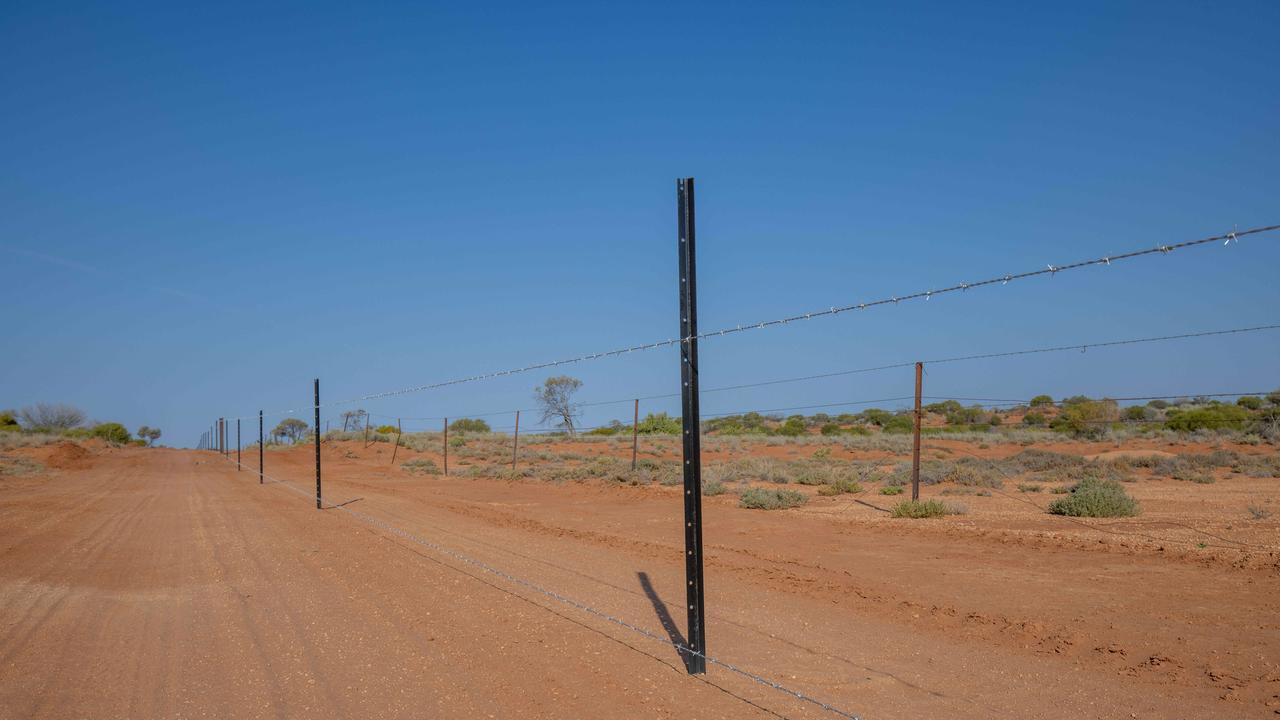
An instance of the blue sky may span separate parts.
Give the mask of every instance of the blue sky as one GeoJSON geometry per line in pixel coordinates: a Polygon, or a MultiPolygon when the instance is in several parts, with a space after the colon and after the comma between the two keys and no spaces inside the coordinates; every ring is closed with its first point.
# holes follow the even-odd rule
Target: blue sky
{"type": "MultiPolygon", "coordinates": [[[[211,418],[308,405],[313,376],[332,400],[675,336],[675,177],[697,177],[701,326],[708,329],[1280,222],[1280,94],[1275,93],[1277,3],[1206,5],[1189,3],[1079,3],[1068,6],[905,4],[382,5],[372,8],[335,4],[7,4],[0,17],[0,269],[6,295],[0,407],[52,400],[79,404],[95,418],[161,426],[166,443],[192,445],[211,418]]],[[[1263,324],[1280,320],[1280,232],[1129,263],[703,342],[703,383],[711,386],[949,355],[1263,324]]],[[[1038,394],[1134,395],[1257,390],[1279,386],[1280,332],[930,368],[925,394],[1017,398],[1038,394]]],[[[910,395],[911,371],[904,370],[706,396],[705,413],[910,395]]],[[[386,416],[432,417],[528,407],[540,373],[361,404],[386,416]]],[[[677,354],[667,349],[565,369],[584,380],[584,401],[677,391],[677,354]]],[[[591,409],[588,424],[628,415],[621,406],[591,409]]]]}

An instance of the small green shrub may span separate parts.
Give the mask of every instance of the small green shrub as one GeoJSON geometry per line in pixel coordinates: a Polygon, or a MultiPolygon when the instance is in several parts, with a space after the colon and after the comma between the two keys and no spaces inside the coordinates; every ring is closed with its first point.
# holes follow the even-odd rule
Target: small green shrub
{"type": "Polygon", "coordinates": [[[1211,405],[1211,406],[1182,411],[1169,417],[1165,422],[1166,429],[1182,432],[1192,432],[1203,429],[1218,430],[1228,429],[1237,430],[1243,429],[1250,418],[1249,411],[1239,405],[1211,405]]]}
{"type": "Polygon", "coordinates": [[[1019,483],[1017,487],[1020,492],[1029,493],[1037,493],[1042,492],[1043,486],[1039,484],[1031,483],[1019,483]]]}
{"type": "Polygon", "coordinates": [[[800,485],[815,486],[823,485],[829,482],[832,474],[824,468],[818,467],[807,467],[800,470],[795,477],[795,482],[800,485]]]}
{"type": "Polygon", "coordinates": [[[383,425],[376,428],[375,432],[382,434],[391,435],[400,433],[398,427],[387,424],[389,425],[383,425]]]}
{"type": "Polygon", "coordinates": [[[449,429],[456,433],[487,433],[491,432],[491,427],[484,419],[460,418],[449,424],[449,429]]]}
{"type": "Polygon", "coordinates": [[[132,439],[130,433],[122,424],[113,422],[99,424],[92,428],[91,433],[93,437],[99,438],[115,444],[126,444],[132,439]]]}
{"type": "Polygon", "coordinates": [[[1122,485],[1116,481],[1091,478],[1085,478],[1075,485],[1066,496],[1054,501],[1048,506],[1048,513],[1078,517],[1127,517],[1137,515],[1139,511],[1138,503],[1127,495],[1122,485]]]}
{"type": "Polygon", "coordinates": [[[1032,427],[1040,427],[1046,425],[1046,417],[1042,413],[1036,412],[1027,412],[1023,418],[1023,424],[1032,427]]]}
{"type": "Polygon", "coordinates": [[[727,487],[721,482],[717,480],[703,481],[701,489],[704,496],[717,496],[727,492],[727,487]]]}
{"type": "Polygon", "coordinates": [[[900,495],[904,492],[904,488],[899,485],[889,485],[881,488],[879,492],[883,495],[889,496],[900,495]]]}
{"type": "Polygon", "coordinates": [[[1034,408],[1037,407],[1051,406],[1054,404],[1051,396],[1042,394],[1036,396],[1031,399],[1029,405],[1034,408]]]}
{"type": "Polygon", "coordinates": [[[656,434],[679,435],[682,430],[682,419],[670,416],[665,412],[655,414],[650,412],[637,424],[636,433],[647,435],[656,434]]]}
{"type": "Polygon", "coordinates": [[[942,501],[930,499],[932,500],[909,500],[903,501],[894,506],[891,511],[891,516],[895,518],[908,518],[915,519],[940,517],[951,514],[960,514],[964,511],[957,506],[951,505],[942,501]]]}
{"type": "Polygon", "coordinates": [[[441,473],[440,469],[432,459],[426,458],[420,458],[404,462],[401,467],[409,472],[432,475],[437,475],[441,473]]]}
{"type": "Polygon", "coordinates": [[[742,492],[739,499],[739,506],[743,508],[771,510],[793,508],[804,504],[808,500],[802,493],[793,490],[781,489],[750,488],[742,492]]]}

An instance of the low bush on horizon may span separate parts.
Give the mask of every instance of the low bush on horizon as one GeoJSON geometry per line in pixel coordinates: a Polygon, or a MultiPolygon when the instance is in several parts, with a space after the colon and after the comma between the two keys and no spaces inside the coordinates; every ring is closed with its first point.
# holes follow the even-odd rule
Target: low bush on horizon
{"type": "Polygon", "coordinates": [[[491,432],[491,427],[484,419],[464,418],[460,418],[449,424],[450,431],[460,434],[465,433],[487,433],[491,432]]]}
{"type": "Polygon", "coordinates": [[[1085,478],[1070,488],[1067,495],[1052,502],[1048,508],[1048,513],[1076,517],[1127,517],[1136,516],[1140,511],[1138,503],[1128,495],[1121,484],[1117,481],[1092,478],[1085,478]]]}
{"type": "Polygon", "coordinates": [[[749,488],[742,492],[739,498],[739,507],[753,509],[773,510],[793,508],[803,505],[807,500],[806,496],[797,491],[784,489],[749,488]]]}

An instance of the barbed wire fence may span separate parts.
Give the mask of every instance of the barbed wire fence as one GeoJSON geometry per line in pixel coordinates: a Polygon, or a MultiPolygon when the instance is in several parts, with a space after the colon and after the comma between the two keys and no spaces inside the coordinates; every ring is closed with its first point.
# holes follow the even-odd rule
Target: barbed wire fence
{"type": "MultiPolygon", "coordinates": [[[[921,420],[921,402],[939,398],[922,394],[920,378],[923,366],[1073,350],[1084,352],[1090,349],[1277,330],[1280,324],[946,357],[699,389],[697,371],[698,341],[916,301],[930,302],[934,297],[1006,285],[1012,282],[1169,254],[1176,251],[1219,243],[1225,246],[1239,243],[1241,239],[1280,230],[1280,225],[1271,225],[1060,264],[1048,263],[1043,268],[993,275],[985,279],[829,307],[804,313],[736,325],[707,332],[697,331],[692,178],[678,181],[681,318],[680,337],[644,343],[356,396],[322,404],[317,378],[313,404],[259,413],[259,482],[281,485],[324,507],[321,466],[321,411],[668,347],[681,350],[682,391],[583,403],[583,407],[634,402],[638,421],[639,400],[682,398],[682,418],[686,564],[689,622],[687,643],[675,643],[639,626],[380,519],[339,504],[329,504],[357,520],[660,643],[671,646],[685,658],[690,674],[701,673],[707,662],[845,719],[859,716],[706,653],[702,604],[702,573],[700,449],[701,423],[698,400],[702,393],[717,393],[915,366],[916,392],[908,396],[773,408],[756,412],[771,413],[914,400],[915,426],[913,497],[918,497],[921,420]],[[263,416],[295,416],[303,412],[313,414],[316,470],[314,495],[266,473],[262,461],[263,416]]],[[[214,448],[240,469],[238,437],[236,458],[232,459],[227,440],[228,421],[252,416],[219,418],[197,444],[202,448],[214,448]]],[[[1019,399],[945,398],[945,400],[1022,404],[1019,399]]],[[[473,418],[500,415],[496,412],[462,415],[473,418]]],[[[414,419],[444,420],[443,431],[448,434],[447,417],[414,419]]],[[[738,412],[708,413],[708,417],[742,414],[738,412]]],[[[517,444],[519,413],[524,408],[515,410],[517,444]]],[[[367,434],[371,415],[363,415],[367,434]]],[[[513,450],[513,468],[519,453],[513,450]]],[[[396,418],[399,433],[402,418],[396,418]]],[[[447,469],[447,439],[444,444],[447,469]]]]}

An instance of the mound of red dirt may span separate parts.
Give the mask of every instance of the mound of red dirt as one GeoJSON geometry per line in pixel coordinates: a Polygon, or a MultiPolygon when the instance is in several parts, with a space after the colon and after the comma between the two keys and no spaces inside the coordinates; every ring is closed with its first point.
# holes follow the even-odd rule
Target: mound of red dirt
{"type": "Polygon", "coordinates": [[[80,445],[67,441],[63,441],[49,447],[45,453],[44,462],[49,467],[60,469],[84,469],[90,465],[91,453],[80,445]]]}

